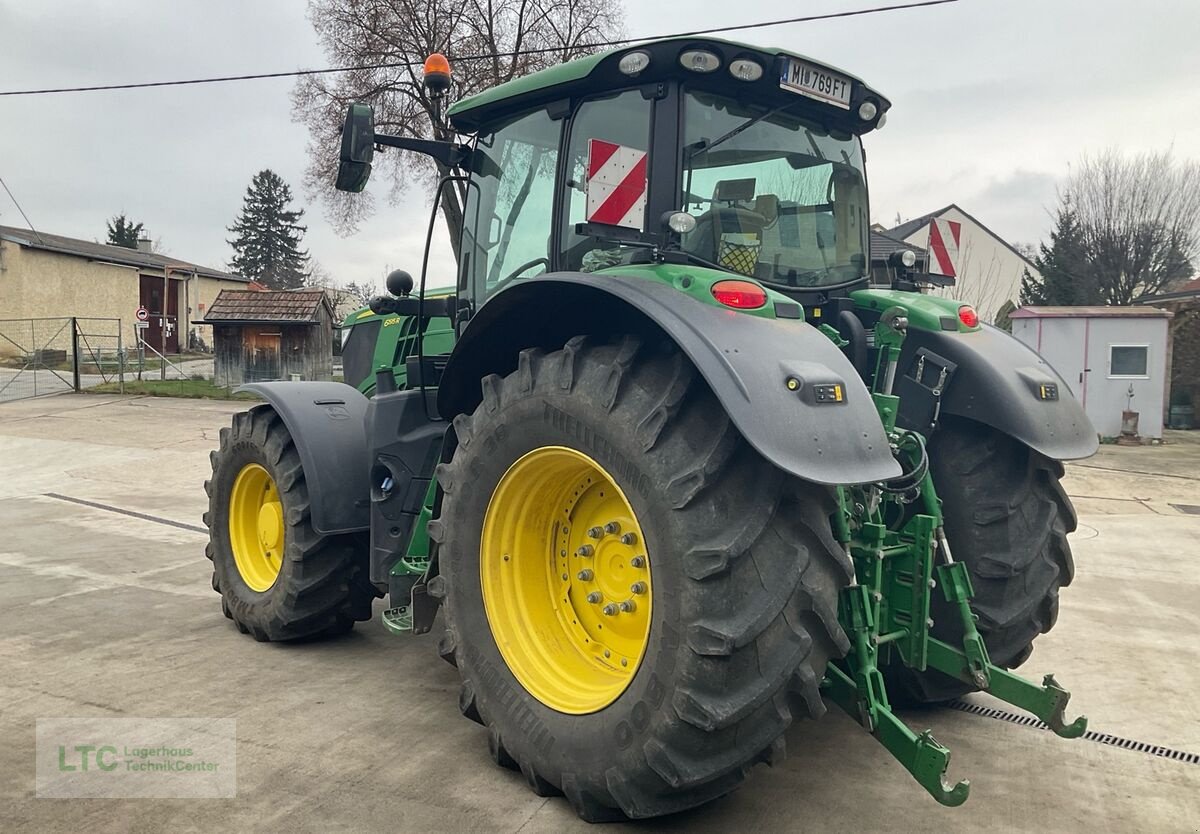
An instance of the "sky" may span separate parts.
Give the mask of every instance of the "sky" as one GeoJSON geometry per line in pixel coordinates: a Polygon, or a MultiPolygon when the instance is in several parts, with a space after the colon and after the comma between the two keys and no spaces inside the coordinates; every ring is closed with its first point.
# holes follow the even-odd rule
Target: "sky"
{"type": "MultiPolygon", "coordinates": [[[[1081,156],[1115,146],[1130,153],[1171,148],[1181,158],[1200,159],[1200,3],[1190,0],[963,0],[949,5],[736,33],[736,39],[775,46],[847,69],[881,91],[894,103],[885,128],[865,138],[873,220],[887,226],[956,203],[1011,243],[1036,243],[1048,238],[1057,185],[1081,156]]],[[[290,79],[174,88],[0,98],[0,174],[41,231],[103,241],[106,220],[120,211],[143,223],[169,255],[210,266],[226,266],[232,254],[227,234],[253,173],[269,166],[292,185],[308,225],[305,245],[337,282],[381,282],[389,268],[419,270],[431,195],[411,189],[390,204],[385,183],[375,183],[377,211],[354,235],[341,238],[301,187],[308,132],[290,117],[290,79]]],[[[174,79],[327,66],[300,0],[87,0],[0,0],[0,89],[13,89],[174,79]]],[[[890,4],[873,0],[803,0],[785,5],[771,0],[687,0],[681,3],[628,3],[625,28],[632,37],[670,34],[681,27],[703,28],[890,4]]],[[[452,259],[443,233],[431,258],[431,286],[452,284],[452,259]]],[[[0,192],[0,225],[26,225],[6,195],[0,192]]]]}

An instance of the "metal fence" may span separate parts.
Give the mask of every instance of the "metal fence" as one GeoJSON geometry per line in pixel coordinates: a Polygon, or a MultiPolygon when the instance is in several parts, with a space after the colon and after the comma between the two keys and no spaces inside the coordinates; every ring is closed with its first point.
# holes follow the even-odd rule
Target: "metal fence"
{"type": "Polygon", "coordinates": [[[8,320],[0,320],[0,402],[82,390],[120,379],[124,356],[120,319],[63,317],[8,320]]]}
{"type": "Polygon", "coordinates": [[[130,384],[144,381],[182,388],[199,380],[212,380],[213,362],[211,355],[189,354],[163,356],[152,345],[143,343],[138,334],[143,332],[128,322],[130,329],[126,332],[120,319],[76,317],[0,320],[0,402],[95,389],[127,394],[130,384]]]}
{"type": "MultiPolygon", "coordinates": [[[[212,389],[221,387],[230,395],[234,386],[214,378],[214,354],[192,350],[186,353],[162,355],[159,346],[140,338],[147,330],[131,321],[112,318],[62,317],[0,320],[0,402],[96,389],[102,393],[149,394],[191,397],[224,396],[212,389]]],[[[295,378],[282,372],[277,356],[275,362],[246,366],[244,383],[295,378]]],[[[342,379],[341,356],[333,356],[333,379],[342,379]]]]}

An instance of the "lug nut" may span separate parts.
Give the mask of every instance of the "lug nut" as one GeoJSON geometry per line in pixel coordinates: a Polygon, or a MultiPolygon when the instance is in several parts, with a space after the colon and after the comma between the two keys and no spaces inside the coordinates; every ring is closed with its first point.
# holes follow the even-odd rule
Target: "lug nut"
{"type": "Polygon", "coordinates": [[[634,556],[630,561],[631,566],[635,568],[640,568],[644,567],[646,563],[644,556],[634,556]]]}
{"type": "Polygon", "coordinates": [[[603,532],[609,535],[614,535],[620,531],[620,524],[614,520],[604,525],[603,532]]]}
{"type": "Polygon", "coordinates": [[[645,583],[640,581],[632,584],[631,589],[632,593],[638,595],[643,594],[647,591],[647,587],[645,583]]]}
{"type": "Polygon", "coordinates": [[[602,601],[602,596],[599,592],[593,591],[587,595],[586,599],[588,603],[593,604],[597,604],[602,601]]]}
{"type": "Polygon", "coordinates": [[[633,613],[636,609],[636,605],[634,601],[630,599],[620,603],[620,611],[627,613],[633,613]]]}
{"type": "Polygon", "coordinates": [[[585,544],[578,548],[575,554],[580,557],[591,557],[594,553],[594,549],[592,545],[585,544]]]}
{"type": "Polygon", "coordinates": [[[596,526],[588,529],[586,535],[591,538],[595,539],[599,539],[603,534],[602,528],[596,526]]]}
{"type": "Polygon", "coordinates": [[[612,603],[608,603],[603,607],[602,612],[607,616],[615,616],[618,612],[618,606],[612,603]]]}
{"type": "Polygon", "coordinates": [[[619,540],[621,544],[629,546],[635,544],[637,540],[636,534],[629,532],[622,535],[619,540]]]}
{"type": "Polygon", "coordinates": [[[577,578],[581,581],[590,581],[593,577],[593,571],[589,569],[585,569],[577,572],[577,578]]]}

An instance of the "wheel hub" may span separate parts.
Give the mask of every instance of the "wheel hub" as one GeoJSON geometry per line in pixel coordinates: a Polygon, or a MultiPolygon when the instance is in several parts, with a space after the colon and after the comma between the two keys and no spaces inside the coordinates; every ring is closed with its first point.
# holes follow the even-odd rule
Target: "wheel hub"
{"type": "Polygon", "coordinates": [[[481,579],[486,612],[497,645],[514,675],[531,694],[552,709],[577,714],[598,711],[618,698],[636,673],[648,642],[651,617],[650,567],[640,526],[627,498],[610,475],[591,457],[567,447],[542,447],[523,456],[504,474],[488,505],[481,542],[481,579]]]}
{"type": "Polygon", "coordinates": [[[279,548],[283,525],[281,504],[276,501],[264,503],[259,511],[258,522],[259,539],[263,547],[270,552],[279,548]]]}
{"type": "Polygon", "coordinates": [[[285,537],[285,527],[282,504],[276,484],[265,468],[257,463],[245,464],[236,477],[230,494],[229,513],[229,537],[236,567],[242,579],[251,590],[261,592],[268,590],[276,581],[282,566],[285,537]]]}

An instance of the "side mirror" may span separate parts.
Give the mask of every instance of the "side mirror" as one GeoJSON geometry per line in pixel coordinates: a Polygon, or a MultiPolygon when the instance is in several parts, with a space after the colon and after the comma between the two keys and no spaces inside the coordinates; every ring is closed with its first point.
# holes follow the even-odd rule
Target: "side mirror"
{"type": "Polygon", "coordinates": [[[349,106],[346,118],[342,129],[342,139],[338,170],[335,186],[338,190],[355,193],[363,191],[370,175],[374,151],[374,123],[372,106],[355,102],[349,106]]]}

